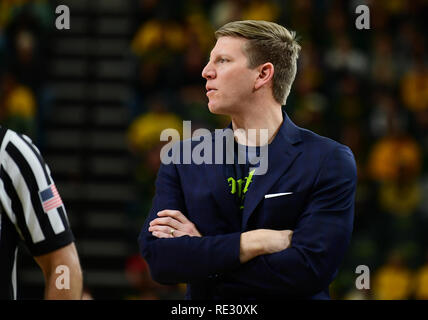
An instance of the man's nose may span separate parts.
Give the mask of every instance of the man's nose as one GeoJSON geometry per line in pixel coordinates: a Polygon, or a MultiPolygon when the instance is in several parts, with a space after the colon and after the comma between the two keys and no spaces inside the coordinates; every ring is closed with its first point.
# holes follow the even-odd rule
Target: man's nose
{"type": "Polygon", "coordinates": [[[208,80],[208,79],[212,79],[215,78],[215,71],[210,62],[205,66],[205,67],[202,72],[202,77],[208,80]]]}

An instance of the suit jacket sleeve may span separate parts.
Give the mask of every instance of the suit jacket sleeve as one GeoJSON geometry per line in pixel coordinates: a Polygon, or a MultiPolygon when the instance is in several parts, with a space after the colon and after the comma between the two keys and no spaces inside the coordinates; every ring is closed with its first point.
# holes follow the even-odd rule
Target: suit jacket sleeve
{"type": "Polygon", "coordinates": [[[231,270],[239,266],[240,232],[213,236],[195,237],[185,236],[174,238],[160,239],[153,236],[148,230],[150,221],[155,219],[159,211],[167,209],[178,210],[186,215],[186,209],[177,169],[174,164],[162,165],[159,170],[156,185],[156,191],[151,210],[139,236],[139,244],[142,255],[148,262],[153,279],[161,283],[168,283],[189,282],[207,279],[218,273],[231,270]]]}
{"type": "Polygon", "coordinates": [[[226,292],[233,295],[233,290],[238,290],[234,293],[252,293],[263,292],[282,295],[305,296],[316,294],[326,287],[333,279],[348,247],[352,233],[354,216],[354,200],[356,185],[356,167],[353,155],[348,147],[341,145],[327,155],[320,168],[315,184],[308,201],[294,231],[291,247],[277,253],[260,256],[243,265],[235,271],[225,273],[222,277],[223,281],[220,287],[226,292]]]}

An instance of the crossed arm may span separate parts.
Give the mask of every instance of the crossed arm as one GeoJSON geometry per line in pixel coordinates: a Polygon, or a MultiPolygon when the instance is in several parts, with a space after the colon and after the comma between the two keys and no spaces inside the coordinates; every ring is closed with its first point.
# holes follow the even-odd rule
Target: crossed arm
{"type": "MultiPolygon", "coordinates": [[[[240,250],[239,259],[242,264],[260,255],[273,253],[281,251],[289,247],[291,243],[292,234],[292,230],[282,230],[259,229],[248,231],[241,234],[240,241],[240,250]]],[[[152,235],[158,238],[170,238],[186,236],[197,237],[203,237],[194,224],[181,212],[177,210],[163,210],[157,213],[158,217],[151,221],[148,231],[152,232],[152,235]]]]}

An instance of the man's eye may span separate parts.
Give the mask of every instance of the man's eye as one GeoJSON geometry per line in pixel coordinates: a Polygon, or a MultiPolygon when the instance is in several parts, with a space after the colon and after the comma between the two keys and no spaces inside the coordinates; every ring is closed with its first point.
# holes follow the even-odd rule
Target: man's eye
{"type": "Polygon", "coordinates": [[[220,61],[218,62],[223,63],[229,61],[226,59],[222,58],[218,60],[220,61]]]}

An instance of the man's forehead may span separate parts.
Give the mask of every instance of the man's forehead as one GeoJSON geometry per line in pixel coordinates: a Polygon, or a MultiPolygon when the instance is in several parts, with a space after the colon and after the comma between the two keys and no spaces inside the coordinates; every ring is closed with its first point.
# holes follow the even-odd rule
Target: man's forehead
{"type": "Polygon", "coordinates": [[[212,57],[216,55],[237,55],[241,53],[244,54],[244,46],[247,41],[245,38],[237,37],[223,36],[219,38],[218,38],[216,43],[214,47],[211,51],[210,53],[210,57],[212,57]]]}

